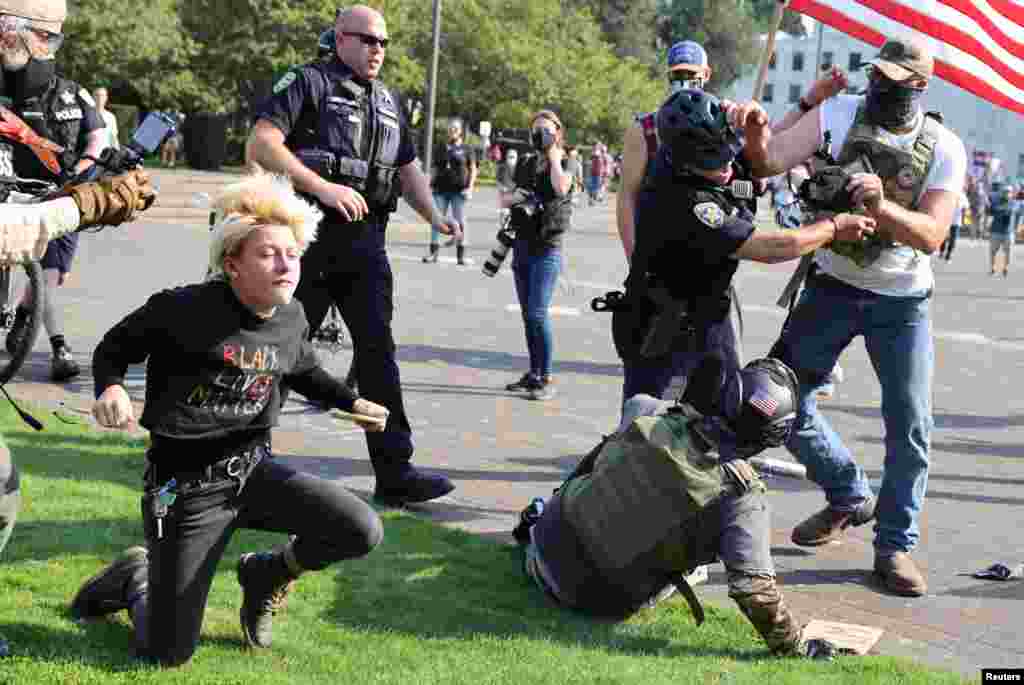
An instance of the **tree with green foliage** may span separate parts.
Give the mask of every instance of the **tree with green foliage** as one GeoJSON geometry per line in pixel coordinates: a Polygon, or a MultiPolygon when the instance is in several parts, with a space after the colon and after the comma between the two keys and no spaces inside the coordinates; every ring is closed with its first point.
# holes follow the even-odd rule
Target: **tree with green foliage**
{"type": "Polygon", "coordinates": [[[757,27],[755,21],[743,3],[714,0],[659,0],[659,14],[662,20],[659,26],[659,34],[666,45],[681,40],[693,40],[701,44],[707,52],[713,75],[707,88],[713,92],[721,92],[741,76],[744,70],[758,62],[760,43],[757,39],[757,27]]]}

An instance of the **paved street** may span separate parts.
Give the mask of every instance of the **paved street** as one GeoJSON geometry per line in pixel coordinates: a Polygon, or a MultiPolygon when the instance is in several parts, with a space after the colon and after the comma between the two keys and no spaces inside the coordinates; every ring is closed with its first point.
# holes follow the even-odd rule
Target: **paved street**
{"type": "MultiPolygon", "coordinates": [[[[981,667],[1024,667],[1024,581],[1004,583],[971,579],[964,574],[997,562],[1024,563],[1024,396],[1019,392],[1024,370],[1024,271],[989,278],[987,244],[962,239],[951,263],[936,262],[937,286],[933,302],[936,349],[932,467],[922,526],[923,541],[915,557],[928,571],[930,595],[912,600],[881,594],[868,583],[872,556],[870,527],[856,529],[845,542],[810,553],[789,543],[791,527],[825,503],[813,484],[772,478],[775,556],[785,592],[801,619],[824,618],[885,628],[878,652],[912,657],[977,677],[981,667]]],[[[454,248],[445,249],[440,264],[420,264],[429,230],[403,206],[389,234],[396,285],[396,339],[408,413],[415,429],[416,464],[448,473],[459,487],[450,497],[417,509],[429,518],[509,541],[515,517],[532,496],[548,494],[577,460],[617,423],[622,370],[611,343],[610,316],[590,312],[589,299],[622,284],[626,265],[616,236],[612,204],[580,208],[567,244],[568,279],[558,288],[554,321],[557,397],[551,402],[530,402],[502,390],[528,368],[524,336],[508,265],[493,280],[480,274],[480,263],[491,247],[496,227],[495,192],[486,188],[468,203],[471,268],[454,265],[454,248]]],[[[195,193],[212,193],[229,175],[159,171],[161,201],[140,223],[83,238],[72,281],[59,296],[68,309],[67,338],[84,363],[107,328],[158,289],[198,281],[205,273],[207,243],[206,211],[192,206],[195,193]]],[[[293,400],[275,437],[276,449],[308,470],[337,478],[365,497],[372,493],[373,479],[361,433],[293,400]]],[[[879,387],[860,340],[842,358],[847,378],[825,411],[877,484],[885,451],[879,387]]],[[[784,318],[774,301],[792,267],[743,264],[738,285],[745,312],[746,357],[766,354],[784,318]]],[[[8,386],[15,397],[88,408],[93,380],[88,372],[64,387],[46,383],[49,348],[42,335],[22,379],[8,386]]],[[[728,603],[720,564],[698,593],[728,603]]],[[[324,360],[329,368],[343,375],[351,354],[348,350],[324,360]]],[[[143,368],[131,372],[132,395],[142,397],[143,368]]]]}

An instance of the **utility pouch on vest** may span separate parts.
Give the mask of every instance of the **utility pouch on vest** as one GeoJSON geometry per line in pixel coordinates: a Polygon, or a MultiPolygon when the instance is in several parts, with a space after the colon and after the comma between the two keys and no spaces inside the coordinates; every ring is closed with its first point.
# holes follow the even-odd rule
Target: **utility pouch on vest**
{"type": "Polygon", "coordinates": [[[397,182],[397,169],[376,165],[370,175],[367,182],[366,200],[371,210],[391,212],[397,208],[397,201],[399,186],[397,182]]]}
{"type": "Polygon", "coordinates": [[[313,171],[326,180],[332,181],[335,176],[335,171],[337,166],[336,157],[333,153],[325,150],[313,149],[303,149],[295,152],[296,157],[308,168],[313,171]]]}
{"type": "Polygon", "coordinates": [[[368,181],[369,171],[369,164],[365,161],[348,157],[339,157],[337,160],[336,175],[336,181],[362,193],[366,190],[368,181]]]}

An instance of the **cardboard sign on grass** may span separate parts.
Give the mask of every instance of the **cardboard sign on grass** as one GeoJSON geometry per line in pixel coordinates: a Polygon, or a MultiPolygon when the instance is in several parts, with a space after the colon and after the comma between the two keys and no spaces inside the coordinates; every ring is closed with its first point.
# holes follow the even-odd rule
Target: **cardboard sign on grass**
{"type": "Polygon", "coordinates": [[[885,630],[878,628],[853,624],[825,621],[815,619],[809,622],[804,629],[803,635],[805,639],[822,638],[837,646],[840,650],[853,652],[858,655],[865,655],[877,642],[885,630]]]}

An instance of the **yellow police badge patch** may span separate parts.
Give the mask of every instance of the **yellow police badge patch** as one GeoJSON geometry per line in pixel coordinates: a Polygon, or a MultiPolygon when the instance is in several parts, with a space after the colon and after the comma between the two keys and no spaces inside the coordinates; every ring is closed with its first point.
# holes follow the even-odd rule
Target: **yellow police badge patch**
{"type": "Polygon", "coordinates": [[[697,204],[694,208],[694,213],[701,222],[711,228],[719,228],[724,224],[725,214],[721,207],[713,202],[704,202],[697,204]]]}
{"type": "Polygon", "coordinates": [[[277,94],[286,89],[296,80],[297,76],[294,71],[289,71],[274,85],[273,90],[274,94],[277,94]]]}

